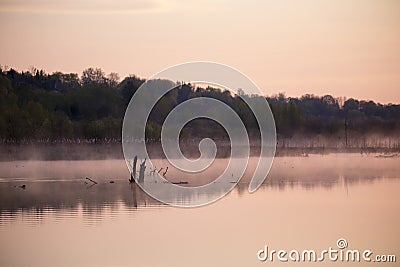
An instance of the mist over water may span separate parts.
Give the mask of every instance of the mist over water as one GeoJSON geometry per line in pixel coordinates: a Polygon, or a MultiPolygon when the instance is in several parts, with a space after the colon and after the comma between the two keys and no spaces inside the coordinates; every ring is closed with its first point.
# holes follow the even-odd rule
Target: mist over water
{"type": "MultiPolygon", "coordinates": [[[[65,207],[76,208],[80,205],[87,207],[94,206],[101,209],[103,205],[114,204],[122,204],[131,207],[134,199],[137,205],[162,205],[158,201],[154,200],[139,188],[133,188],[128,182],[130,175],[124,161],[119,159],[108,160],[40,161],[22,161],[0,162],[0,212],[12,212],[48,208],[61,210],[65,207]],[[85,178],[95,180],[99,184],[94,184],[85,178]],[[21,189],[22,184],[27,187],[21,189]]],[[[275,158],[272,168],[260,191],[275,188],[282,190],[289,188],[297,188],[298,190],[320,188],[328,188],[355,186],[359,184],[390,179],[398,180],[400,171],[399,159],[395,154],[391,157],[383,157],[379,154],[360,154],[342,153],[325,155],[316,154],[275,158]]],[[[187,181],[187,186],[199,186],[210,183],[223,172],[230,160],[224,158],[214,160],[213,164],[207,170],[197,173],[188,173],[177,169],[170,165],[166,159],[157,159],[152,162],[163,172],[168,166],[168,173],[164,176],[167,181],[174,182],[187,181]]],[[[251,177],[258,162],[257,158],[250,158],[247,170],[234,191],[240,194],[249,194],[245,189],[251,177]]],[[[151,170],[146,170],[145,183],[152,183],[151,170]]],[[[236,182],[239,177],[232,172],[232,182],[236,182]]],[[[192,196],[193,202],[199,196],[192,196]]]]}

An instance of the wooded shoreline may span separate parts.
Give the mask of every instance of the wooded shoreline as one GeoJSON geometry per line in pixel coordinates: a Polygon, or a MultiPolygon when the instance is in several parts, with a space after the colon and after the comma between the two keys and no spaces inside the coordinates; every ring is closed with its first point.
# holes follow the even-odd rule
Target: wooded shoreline
{"type": "MultiPolygon", "coordinates": [[[[0,68],[0,144],[52,143],[117,143],[121,140],[123,119],[127,107],[132,97],[146,80],[133,75],[125,78],[120,83],[117,75],[106,75],[100,68],[87,68],[80,77],[75,73],[58,73],[48,74],[43,70],[34,69],[26,72],[0,68]]],[[[400,104],[382,104],[369,100],[360,100],[329,95],[319,96],[308,94],[298,97],[288,97],[283,93],[271,96],[247,95],[239,88],[236,94],[225,89],[207,86],[201,87],[188,83],[164,80],[152,80],[152,87],[174,88],[157,102],[150,113],[147,121],[145,137],[150,143],[159,140],[163,124],[168,114],[176,107],[187,100],[200,97],[215,98],[232,108],[242,120],[251,139],[259,137],[258,124],[251,110],[244,100],[251,102],[263,97],[268,103],[273,115],[278,139],[287,146],[313,147],[318,146],[340,147],[344,144],[345,148],[360,147],[366,148],[371,147],[398,148],[400,129],[400,104]]],[[[214,121],[200,118],[187,123],[180,134],[184,140],[208,137],[215,139],[226,139],[227,135],[223,128],[214,121]]],[[[147,88],[151,94],[152,88],[147,88]]]]}

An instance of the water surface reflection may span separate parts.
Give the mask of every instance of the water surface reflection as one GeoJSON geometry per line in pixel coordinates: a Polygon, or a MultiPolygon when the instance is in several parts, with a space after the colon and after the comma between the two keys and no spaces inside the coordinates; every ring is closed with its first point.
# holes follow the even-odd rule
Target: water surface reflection
{"type": "MultiPolygon", "coordinates": [[[[59,266],[63,267],[78,266],[265,266],[272,263],[257,261],[257,251],[267,245],[272,249],[296,250],[309,249],[321,250],[335,245],[337,238],[346,238],[350,249],[369,249],[379,254],[391,253],[400,258],[400,198],[400,166],[398,158],[379,158],[356,154],[333,154],[304,157],[276,157],[269,177],[260,189],[253,194],[248,193],[248,180],[251,175],[247,174],[229,195],[211,205],[199,208],[176,208],[164,205],[151,198],[137,187],[128,183],[129,175],[122,160],[92,161],[36,161],[0,162],[0,266],[59,266]],[[90,177],[99,183],[93,186],[84,177],[90,177]]],[[[190,181],[194,184],[209,180],[212,173],[204,173],[190,181]]],[[[196,201],[200,196],[176,196],[178,201],[196,201]]],[[[336,262],[317,262],[312,266],[341,266],[336,262]]],[[[274,261],[273,266],[304,266],[300,263],[282,263],[274,261]]],[[[395,266],[399,262],[382,264],[369,263],[368,266],[395,266]]],[[[362,262],[346,264],[352,266],[365,266],[362,262]]],[[[217,165],[224,165],[223,159],[217,159],[217,165]]],[[[157,166],[165,166],[166,162],[158,161],[157,166]]],[[[255,164],[252,159],[249,173],[255,164]]],[[[176,175],[171,171],[171,180],[176,175]]]]}
{"type": "MultiPolygon", "coordinates": [[[[0,178],[0,224],[26,213],[33,220],[40,221],[45,214],[63,212],[69,216],[75,216],[80,213],[85,217],[95,217],[100,219],[105,211],[113,212],[130,211],[143,208],[162,208],[167,206],[148,196],[138,185],[128,183],[129,174],[124,165],[123,160],[109,160],[91,161],[26,161],[0,162],[0,172],[3,177],[0,178]],[[96,180],[98,184],[89,183],[86,179],[87,175],[96,180]]],[[[370,183],[376,180],[400,178],[400,166],[398,158],[382,158],[357,154],[332,154],[330,155],[313,155],[306,157],[284,157],[276,158],[268,178],[261,187],[260,191],[293,189],[304,190],[341,188],[349,194],[349,188],[360,183],[370,183]]],[[[240,196],[248,194],[248,182],[258,159],[251,159],[249,167],[245,175],[235,188],[233,194],[240,196]]],[[[173,196],[178,201],[197,201],[200,196],[173,196]]],[[[200,175],[201,184],[218,175],[208,172],[200,175]]],[[[219,173],[226,163],[226,159],[217,159],[215,166],[219,166],[215,172],[219,173]]],[[[157,163],[162,166],[165,162],[160,159],[157,163]]],[[[197,185],[196,180],[191,183],[197,185]]]]}

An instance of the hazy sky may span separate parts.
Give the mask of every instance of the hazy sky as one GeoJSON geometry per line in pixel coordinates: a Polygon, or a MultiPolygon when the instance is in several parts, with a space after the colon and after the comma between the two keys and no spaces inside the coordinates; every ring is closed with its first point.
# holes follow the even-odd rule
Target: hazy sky
{"type": "Polygon", "coordinates": [[[0,18],[1,28],[0,63],[23,71],[32,66],[51,72],[56,71],[81,73],[83,69],[91,66],[103,68],[107,72],[118,72],[122,76],[136,74],[145,78],[167,67],[187,61],[204,60],[227,64],[238,69],[251,78],[268,95],[284,92],[291,97],[309,93],[320,95],[328,94],[374,100],[384,103],[393,102],[400,103],[400,1],[394,0],[246,0],[188,0],[184,1],[140,0],[0,0],[0,18]]]}

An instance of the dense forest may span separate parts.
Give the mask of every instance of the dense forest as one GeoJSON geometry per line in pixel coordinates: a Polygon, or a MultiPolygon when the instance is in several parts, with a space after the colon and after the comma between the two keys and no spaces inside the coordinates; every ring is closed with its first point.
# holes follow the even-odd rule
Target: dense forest
{"type": "MultiPolygon", "coordinates": [[[[119,75],[115,73],[105,74],[100,68],[88,68],[80,75],[73,73],[66,74],[59,72],[48,74],[44,71],[32,68],[28,71],[19,72],[13,69],[4,69],[0,70],[0,143],[52,142],[120,142],[122,122],[125,110],[132,96],[145,80],[132,75],[119,82],[119,75]]],[[[306,94],[299,98],[287,97],[283,93],[266,97],[274,115],[279,143],[289,145],[293,141],[310,143],[310,140],[333,140],[336,145],[349,146],[380,146],[379,140],[369,138],[378,135],[380,140],[389,140],[389,146],[399,146],[400,120],[400,104],[384,104],[354,99],[336,98],[330,95],[318,96],[306,94]]],[[[146,130],[147,141],[158,142],[163,121],[172,108],[190,98],[204,96],[216,98],[231,106],[240,116],[252,137],[257,138],[257,124],[252,114],[242,98],[263,97],[263,96],[232,95],[229,91],[211,87],[196,87],[189,84],[181,84],[159,101],[150,115],[146,130]]],[[[199,134],[225,139],[226,135],[225,131],[213,121],[201,119],[190,122],[181,134],[185,140],[201,137],[199,134]],[[198,132],[199,127],[204,130],[198,132]]]]}

